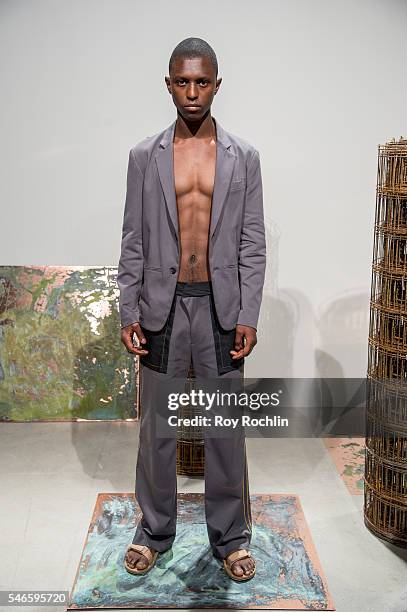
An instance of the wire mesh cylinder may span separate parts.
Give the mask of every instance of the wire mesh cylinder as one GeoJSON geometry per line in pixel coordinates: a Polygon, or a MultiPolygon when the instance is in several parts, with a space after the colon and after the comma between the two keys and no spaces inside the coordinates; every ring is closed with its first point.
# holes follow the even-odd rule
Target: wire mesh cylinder
{"type": "MultiPolygon", "coordinates": [[[[204,476],[204,442],[202,426],[187,426],[182,425],[177,428],[177,474],[191,476],[204,476]]],[[[183,406],[178,410],[180,418],[191,418],[195,416],[199,416],[203,415],[201,406],[192,406],[183,406]]],[[[195,376],[192,363],[191,364],[186,385],[186,392],[190,392],[194,385],[195,376]]]]}
{"type": "Polygon", "coordinates": [[[401,139],[379,146],[371,290],[368,359],[368,386],[366,418],[365,486],[364,493],[364,521],[368,529],[377,536],[398,546],[407,547],[407,140],[401,139]]]}

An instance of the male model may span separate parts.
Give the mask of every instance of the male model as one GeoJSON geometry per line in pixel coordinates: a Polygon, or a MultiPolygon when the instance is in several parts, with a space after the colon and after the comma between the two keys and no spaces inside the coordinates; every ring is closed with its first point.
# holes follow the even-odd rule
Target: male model
{"type": "MultiPolygon", "coordinates": [[[[121,339],[129,352],[140,356],[141,394],[142,410],[136,476],[136,497],[143,514],[125,557],[125,568],[133,574],[143,574],[152,568],[158,555],[171,547],[175,537],[177,512],[176,439],[155,437],[156,389],[164,379],[176,377],[186,378],[192,360],[195,377],[241,378],[244,361],[257,343],[256,331],[263,290],[266,260],[261,171],[258,151],[245,141],[227,132],[211,114],[211,103],[220,86],[216,56],[212,48],[201,38],[187,38],[176,46],[171,56],[166,84],[177,110],[177,119],[165,130],[143,140],[130,151],[118,281],[120,292],[121,339]],[[134,333],[138,340],[137,347],[133,343],[134,333]]],[[[226,571],[233,580],[248,580],[255,574],[255,562],[249,551],[252,529],[245,442],[244,435],[231,439],[205,438],[205,511],[208,535],[213,554],[222,561],[226,571]]]]}

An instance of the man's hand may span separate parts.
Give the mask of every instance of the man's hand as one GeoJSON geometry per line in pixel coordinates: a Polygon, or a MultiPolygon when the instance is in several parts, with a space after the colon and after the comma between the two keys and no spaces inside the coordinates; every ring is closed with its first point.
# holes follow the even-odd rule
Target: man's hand
{"type": "Polygon", "coordinates": [[[245,357],[250,354],[254,347],[257,343],[257,333],[255,328],[248,326],[236,324],[235,341],[235,350],[231,350],[232,359],[238,359],[242,357],[245,357]]]}
{"type": "Polygon", "coordinates": [[[137,337],[140,344],[141,345],[146,343],[146,339],[143,334],[140,324],[137,322],[121,329],[121,341],[125,346],[128,352],[137,355],[142,356],[148,354],[148,350],[138,347],[134,346],[133,341],[133,334],[135,333],[137,337]]]}

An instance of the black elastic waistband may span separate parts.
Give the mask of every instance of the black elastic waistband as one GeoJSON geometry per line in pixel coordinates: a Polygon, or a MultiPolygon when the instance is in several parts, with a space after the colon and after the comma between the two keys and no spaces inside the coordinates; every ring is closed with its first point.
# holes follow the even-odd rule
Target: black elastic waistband
{"type": "Polygon", "coordinates": [[[196,296],[211,295],[212,285],[211,281],[202,281],[189,283],[187,282],[182,282],[178,281],[176,285],[176,294],[185,297],[192,296],[196,296]]]}

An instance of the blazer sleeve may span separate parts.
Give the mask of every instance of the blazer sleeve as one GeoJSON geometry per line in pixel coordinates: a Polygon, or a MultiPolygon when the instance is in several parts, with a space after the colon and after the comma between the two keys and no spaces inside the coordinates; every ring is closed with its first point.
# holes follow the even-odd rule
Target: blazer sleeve
{"type": "Polygon", "coordinates": [[[138,306],[143,276],[142,216],[143,174],[136,160],[133,149],[129,153],[127,176],[127,187],[122,230],[121,253],[118,268],[117,283],[120,291],[119,304],[120,319],[122,328],[139,321],[140,314],[138,306]]]}
{"type": "Polygon", "coordinates": [[[254,149],[248,163],[246,185],[246,196],[239,251],[239,270],[241,301],[241,307],[238,317],[237,324],[250,326],[256,329],[258,321],[262,297],[266,264],[266,248],[264,218],[262,181],[260,159],[258,151],[254,149]]]}

